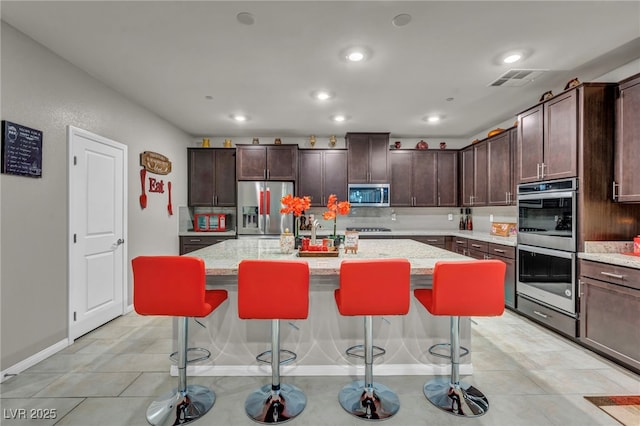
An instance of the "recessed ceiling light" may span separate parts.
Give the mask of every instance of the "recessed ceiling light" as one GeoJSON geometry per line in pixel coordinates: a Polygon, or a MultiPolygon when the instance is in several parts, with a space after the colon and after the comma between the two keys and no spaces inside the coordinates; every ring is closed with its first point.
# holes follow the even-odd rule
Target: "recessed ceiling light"
{"type": "Polygon", "coordinates": [[[328,100],[334,97],[334,96],[333,92],[328,91],[324,90],[320,90],[312,92],[312,96],[314,99],[321,100],[321,101],[328,100]]]}
{"type": "Polygon", "coordinates": [[[441,117],[436,115],[432,115],[424,118],[424,120],[428,122],[429,123],[436,123],[440,121],[441,117]]]}
{"type": "Polygon", "coordinates": [[[342,122],[347,121],[350,117],[346,115],[341,114],[337,114],[330,117],[332,121],[337,122],[342,122]]]}
{"type": "Polygon", "coordinates": [[[248,116],[244,114],[232,114],[231,117],[234,121],[239,122],[244,122],[249,120],[249,116],[248,116]]]}
{"type": "Polygon", "coordinates": [[[245,25],[253,25],[255,21],[255,20],[252,14],[247,12],[240,12],[242,13],[238,13],[236,19],[237,17],[238,22],[245,25]]]}
{"type": "Polygon", "coordinates": [[[392,19],[392,24],[397,27],[401,27],[406,25],[410,22],[412,18],[411,15],[407,14],[399,14],[392,19]]]}
{"type": "Polygon", "coordinates": [[[349,47],[351,48],[344,49],[341,53],[341,57],[350,62],[360,62],[368,60],[371,56],[371,52],[368,48],[364,47],[349,47]]]}
{"type": "Polygon", "coordinates": [[[522,55],[519,53],[514,53],[506,56],[503,60],[504,63],[510,64],[516,62],[522,58],[522,55]]]}

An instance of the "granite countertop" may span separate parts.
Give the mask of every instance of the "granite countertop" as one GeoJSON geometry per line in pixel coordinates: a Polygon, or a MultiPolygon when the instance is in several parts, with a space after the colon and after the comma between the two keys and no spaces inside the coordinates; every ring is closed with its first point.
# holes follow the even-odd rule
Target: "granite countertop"
{"type": "Polygon", "coordinates": [[[585,243],[585,251],[578,253],[578,258],[581,259],[604,263],[637,269],[640,269],[640,256],[624,254],[633,252],[633,242],[617,241],[590,241],[585,243]]]}
{"type": "Polygon", "coordinates": [[[338,257],[311,257],[299,258],[296,251],[291,254],[284,254],[280,252],[279,239],[231,239],[196,251],[190,252],[189,256],[201,257],[205,262],[207,275],[236,275],[239,262],[244,259],[258,259],[305,260],[309,263],[311,275],[339,275],[340,261],[348,259],[406,258],[411,262],[411,275],[428,275],[432,274],[435,262],[440,260],[457,261],[470,260],[470,258],[442,249],[410,240],[399,239],[395,240],[378,240],[372,239],[359,241],[358,252],[346,254],[341,250],[338,257]]]}
{"type": "MultiPolygon", "coordinates": [[[[507,245],[508,246],[516,246],[517,240],[515,236],[511,237],[504,237],[491,235],[488,231],[471,231],[449,230],[428,230],[398,230],[374,232],[363,232],[359,235],[370,237],[401,237],[405,236],[409,238],[416,236],[451,236],[472,239],[485,242],[507,245]]],[[[317,232],[318,237],[330,235],[330,231],[322,229],[317,232]]],[[[302,231],[301,235],[310,235],[310,231],[302,231]]],[[[338,234],[344,234],[345,230],[338,230],[338,234]]]]}

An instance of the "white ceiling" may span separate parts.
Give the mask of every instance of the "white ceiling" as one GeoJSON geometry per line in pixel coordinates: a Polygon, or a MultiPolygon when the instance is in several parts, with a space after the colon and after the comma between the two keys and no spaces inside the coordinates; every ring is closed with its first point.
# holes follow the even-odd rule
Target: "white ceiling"
{"type": "Polygon", "coordinates": [[[515,114],[537,102],[541,94],[551,89],[556,94],[562,91],[566,82],[575,77],[587,82],[640,57],[640,1],[529,1],[493,2],[477,1],[279,1],[103,1],[1,1],[2,19],[70,62],[195,137],[342,135],[348,131],[386,131],[397,137],[419,137],[466,138],[506,120],[515,119],[515,114]],[[549,70],[522,87],[489,87],[502,73],[513,68],[549,70]],[[339,56],[342,49],[355,45],[366,45],[373,56],[365,63],[348,63],[339,56]],[[521,63],[506,65],[498,62],[499,56],[513,49],[526,49],[529,54],[521,63]],[[323,102],[311,99],[312,90],[327,89],[336,93],[335,99],[323,102]],[[398,28],[391,23],[397,14],[411,14],[410,24],[398,28]],[[256,22],[250,26],[239,23],[236,17],[239,12],[251,12],[256,22]],[[250,115],[250,121],[239,125],[228,117],[238,111],[250,115]],[[339,112],[352,118],[341,124],[331,122],[328,117],[339,112]],[[433,113],[444,116],[438,125],[427,124],[423,117],[433,113]]]}

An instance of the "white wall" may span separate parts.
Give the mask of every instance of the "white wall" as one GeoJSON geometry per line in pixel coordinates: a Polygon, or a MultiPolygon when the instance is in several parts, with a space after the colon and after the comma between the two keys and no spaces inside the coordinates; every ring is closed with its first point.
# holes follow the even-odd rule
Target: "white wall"
{"type": "MultiPolygon", "coordinates": [[[[149,194],[148,208],[141,211],[138,201],[140,192],[139,169],[139,153],[146,150],[158,152],[172,160],[173,172],[166,177],[173,182],[173,205],[186,204],[187,170],[186,149],[192,138],[162,119],[135,104],[3,22],[1,32],[1,118],[43,131],[43,171],[41,179],[0,174],[0,228],[1,238],[0,309],[1,331],[0,370],[4,370],[67,338],[68,294],[67,243],[70,232],[67,225],[67,150],[66,129],[68,125],[76,126],[128,145],[128,254],[131,259],[140,254],[178,254],[177,215],[167,216],[167,195],[149,194]]],[[[131,304],[131,282],[127,303],[131,304]]]]}

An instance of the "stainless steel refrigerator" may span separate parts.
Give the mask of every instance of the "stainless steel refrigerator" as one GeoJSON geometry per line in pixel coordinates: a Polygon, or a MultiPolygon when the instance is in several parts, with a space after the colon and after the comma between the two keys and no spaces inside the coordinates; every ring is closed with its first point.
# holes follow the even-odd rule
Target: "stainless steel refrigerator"
{"type": "Polygon", "coordinates": [[[288,228],[293,233],[293,214],[280,214],[282,206],[280,199],[287,194],[293,194],[294,188],[292,182],[274,181],[238,181],[237,232],[238,236],[278,236],[288,228]]]}

